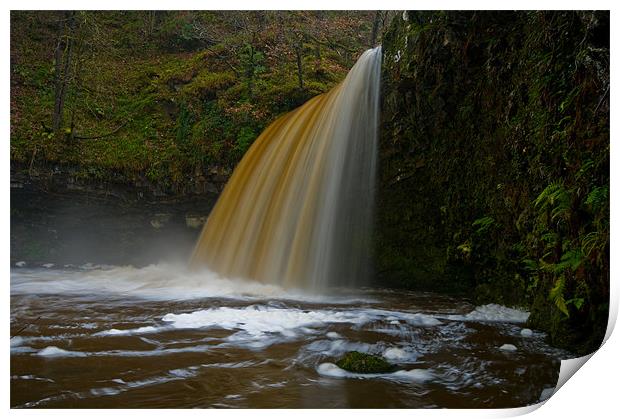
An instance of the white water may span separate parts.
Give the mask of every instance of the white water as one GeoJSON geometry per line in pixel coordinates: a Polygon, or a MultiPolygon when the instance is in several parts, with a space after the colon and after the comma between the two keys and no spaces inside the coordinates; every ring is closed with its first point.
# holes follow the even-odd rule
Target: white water
{"type": "Polygon", "coordinates": [[[110,297],[114,296],[121,297],[125,296],[155,300],[182,300],[206,298],[220,298],[251,299],[275,297],[292,300],[326,302],[338,302],[347,303],[360,300],[350,295],[327,295],[313,294],[303,290],[287,289],[278,286],[240,279],[225,278],[205,268],[200,270],[190,270],[185,265],[175,264],[155,264],[140,268],[129,266],[108,266],[94,270],[91,264],[81,269],[51,269],[44,271],[34,268],[15,269],[11,271],[11,294],[71,294],[76,295],[103,294],[110,297]]]}
{"type": "Polygon", "coordinates": [[[479,321],[500,322],[525,323],[529,316],[529,312],[519,309],[506,307],[496,304],[489,304],[477,307],[471,312],[464,315],[451,315],[445,317],[454,320],[461,320],[479,321]]]}
{"type": "Polygon", "coordinates": [[[381,47],[363,53],[342,83],[276,120],[257,138],[238,165],[210,214],[194,250],[191,263],[195,267],[205,266],[227,277],[241,277],[265,283],[322,292],[328,287],[364,285],[369,272],[370,246],[376,170],[381,58],[381,47]]]}
{"type": "Polygon", "coordinates": [[[413,382],[421,383],[429,380],[433,378],[433,374],[425,369],[400,370],[392,373],[370,374],[365,374],[353,373],[342,369],[332,363],[322,363],[317,368],[317,372],[322,375],[333,377],[342,378],[371,379],[380,378],[396,381],[413,382]]]}
{"type": "MultiPolygon", "coordinates": [[[[123,355],[123,351],[83,353],[52,345],[37,350],[30,348],[29,343],[71,339],[78,337],[147,336],[177,329],[223,329],[233,332],[219,342],[236,346],[262,347],[303,336],[325,336],[324,340],[315,340],[307,349],[333,355],[351,350],[374,351],[393,361],[414,361],[419,353],[410,347],[385,347],[347,342],[339,332],[330,329],[340,324],[355,328],[363,328],[393,335],[407,335],[412,328],[432,328],[442,326],[445,322],[464,321],[480,321],[524,323],[530,313],[497,305],[480,306],[470,312],[462,314],[427,313],[384,309],[376,306],[374,299],[362,294],[359,298],[309,295],[251,281],[222,278],[209,271],[188,271],[177,265],[160,264],[142,268],[126,267],[108,267],[104,269],[36,269],[24,268],[11,270],[11,294],[15,296],[39,295],[89,297],[103,300],[125,298],[159,301],[183,301],[200,300],[227,299],[234,303],[231,307],[219,302],[217,306],[177,313],[173,312],[162,313],[140,325],[128,327],[87,317],[78,323],[50,325],[50,329],[64,332],[56,337],[17,337],[11,341],[12,352],[33,352],[44,357],[59,357],[123,355]],[[321,308],[295,308],[277,301],[297,301],[313,304],[321,303],[321,308]],[[238,307],[239,301],[247,301],[244,305],[238,307]],[[330,308],[324,307],[325,303],[332,304],[330,308]],[[202,279],[209,275],[208,282],[202,279]]],[[[63,305],[63,297],[59,297],[57,304],[63,305]]],[[[152,354],[171,352],[159,350],[152,354]]]]}
{"type": "Polygon", "coordinates": [[[275,389],[286,392],[287,397],[309,390],[324,392],[330,398],[334,380],[353,380],[361,385],[396,386],[390,390],[400,404],[410,400],[412,388],[425,392],[432,388],[465,395],[486,388],[502,388],[508,375],[537,374],[543,359],[558,358],[558,352],[544,344],[544,334],[536,331],[521,332],[528,313],[500,306],[473,307],[465,302],[435,295],[379,290],[357,290],[358,297],[350,297],[352,291],[340,290],[342,296],[320,297],[248,281],[226,279],[212,273],[191,272],[174,265],[154,265],[143,268],[86,266],[81,269],[16,268],[11,271],[11,320],[13,332],[27,326],[22,334],[11,339],[12,385],[27,386],[37,385],[40,391],[30,398],[24,392],[19,407],[60,406],[67,401],[89,401],[119,397],[138,388],[156,401],[171,388],[179,395],[187,391],[183,384],[201,382],[212,385],[229,377],[237,377],[220,393],[207,392],[213,406],[247,406],[249,395],[275,389]],[[381,356],[398,367],[396,373],[360,375],[341,370],[334,363],[348,351],[358,351],[381,356]],[[64,377],[64,365],[81,365],[71,377],[64,377]],[[74,390],[75,373],[81,381],[80,390],[74,390]],[[199,280],[205,274],[212,275],[210,282],[199,280]],[[45,383],[52,383],[55,387],[46,390],[45,383]]]}

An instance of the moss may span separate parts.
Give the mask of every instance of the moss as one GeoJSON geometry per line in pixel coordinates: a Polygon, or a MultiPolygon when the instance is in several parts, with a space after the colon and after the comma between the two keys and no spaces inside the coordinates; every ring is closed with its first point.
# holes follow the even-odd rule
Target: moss
{"type": "Polygon", "coordinates": [[[345,353],[344,357],[337,361],[336,365],[341,368],[350,372],[367,374],[376,373],[385,373],[394,371],[395,367],[380,357],[355,351],[345,353]]]}
{"type": "MultiPolygon", "coordinates": [[[[253,32],[238,29],[238,12],[164,12],[152,17],[158,22],[150,29],[146,27],[143,12],[115,12],[79,13],[82,49],[75,49],[78,74],[72,80],[67,93],[62,131],[73,128],[71,135],[54,136],[50,128],[54,103],[54,68],[51,60],[57,35],[57,12],[17,12],[11,15],[12,50],[19,58],[12,67],[11,90],[11,160],[36,168],[59,164],[84,167],[127,178],[146,177],[153,182],[180,190],[210,164],[230,168],[234,167],[253,140],[271,121],[317,94],[324,93],[345,77],[351,58],[327,48],[323,51],[320,73],[313,70],[314,45],[309,40],[304,51],[304,89],[297,88],[296,59],[287,53],[286,31],[275,12],[264,12],[261,29],[253,32]],[[254,59],[248,62],[245,52],[250,45],[254,50],[254,59]],[[208,34],[197,35],[196,28],[209,28],[208,34]],[[251,90],[249,78],[251,72],[253,86],[251,90]]],[[[363,23],[372,16],[369,12],[347,12],[347,22],[341,22],[341,12],[329,12],[322,19],[326,27],[353,28],[341,36],[351,50],[363,52],[366,37],[360,34],[370,29],[363,23]]],[[[248,15],[242,19],[250,26],[260,23],[248,15]]],[[[292,18],[299,12],[281,12],[284,19],[292,18]]],[[[312,24],[313,12],[303,12],[312,24]]]]}
{"type": "Polygon", "coordinates": [[[200,73],[182,88],[182,94],[190,98],[195,97],[204,100],[210,100],[216,98],[218,92],[227,88],[235,84],[236,80],[235,75],[229,72],[219,73],[205,71],[200,73]]]}
{"type": "Polygon", "coordinates": [[[608,200],[603,192],[609,183],[609,69],[608,64],[609,44],[592,34],[605,33],[609,26],[608,12],[446,12],[409,12],[407,21],[397,14],[384,38],[383,103],[380,149],[380,178],[376,242],[377,270],[381,278],[398,278],[399,285],[417,289],[449,290],[468,287],[474,303],[492,302],[530,307],[533,325],[548,332],[552,343],[578,351],[597,349],[608,314],[598,308],[608,302],[609,282],[608,200]],[[547,189],[551,199],[539,198],[547,189]],[[588,200],[589,194],[603,198],[588,200]]]}

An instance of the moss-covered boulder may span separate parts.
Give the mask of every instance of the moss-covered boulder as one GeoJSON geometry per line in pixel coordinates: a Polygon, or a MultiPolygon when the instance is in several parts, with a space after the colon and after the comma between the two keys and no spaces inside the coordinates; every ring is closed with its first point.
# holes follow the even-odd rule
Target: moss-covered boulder
{"type": "Polygon", "coordinates": [[[344,357],[336,362],[337,366],[345,370],[356,373],[383,373],[395,371],[395,366],[389,363],[381,357],[355,351],[345,353],[344,357]]]}

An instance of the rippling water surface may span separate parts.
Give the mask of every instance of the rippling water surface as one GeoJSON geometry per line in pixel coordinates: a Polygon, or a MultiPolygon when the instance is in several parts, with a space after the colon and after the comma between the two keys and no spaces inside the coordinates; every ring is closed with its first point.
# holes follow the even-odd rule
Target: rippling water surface
{"type": "Polygon", "coordinates": [[[143,268],[86,266],[62,268],[14,268],[11,273],[11,334],[11,377],[11,407],[142,408],[175,407],[335,408],[396,407],[517,407],[538,402],[556,384],[560,360],[571,355],[545,345],[543,333],[522,329],[528,313],[493,305],[475,307],[466,301],[438,295],[380,289],[334,290],[327,296],[312,296],[264,285],[220,278],[209,272],[190,273],[175,265],[154,265],[143,268]],[[334,363],[344,353],[354,350],[381,355],[399,367],[391,374],[357,375],[339,369],[334,363]]]}

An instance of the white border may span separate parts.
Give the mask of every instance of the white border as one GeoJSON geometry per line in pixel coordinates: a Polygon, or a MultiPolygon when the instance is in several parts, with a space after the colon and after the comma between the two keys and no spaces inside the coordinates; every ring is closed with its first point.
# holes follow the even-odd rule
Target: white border
{"type": "MultiPolygon", "coordinates": [[[[325,412],[310,410],[236,410],[229,411],[177,410],[87,410],[10,410],[9,415],[17,417],[35,416],[56,417],[107,417],[111,414],[130,415],[140,417],[199,416],[238,417],[248,415],[268,416],[272,418],[288,418],[292,415],[303,419],[325,414],[359,418],[374,418],[378,415],[388,415],[392,417],[461,417],[470,418],[493,417],[509,417],[527,413],[534,410],[530,415],[537,418],[610,417],[617,409],[615,380],[620,371],[616,357],[619,352],[620,345],[617,334],[610,334],[617,317],[618,305],[618,281],[614,280],[618,270],[613,263],[611,269],[611,284],[610,323],[606,342],[577,374],[576,378],[569,380],[542,406],[502,410],[332,410],[325,412]]],[[[450,1],[446,0],[378,1],[359,0],[355,1],[321,0],[293,2],[278,0],[255,2],[235,0],[221,2],[190,0],[162,1],[94,0],[87,2],[74,0],[58,1],[42,1],[22,0],[3,2],[6,9],[1,19],[4,32],[3,57],[9,57],[10,9],[168,9],[172,10],[187,9],[243,10],[252,9],[355,9],[359,10],[386,9],[402,10],[407,9],[431,10],[444,9],[495,9],[499,10],[564,9],[590,10],[595,9],[611,10],[611,36],[612,46],[611,65],[612,79],[617,80],[617,64],[615,47],[618,43],[618,21],[615,17],[618,2],[593,0],[585,2],[572,0],[556,1],[543,0],[499,1],[486,0],[450,1]]],[[[10,208],[8,190],[4,189],[5,197],[1,202],[2,214],[1,228],[5,241],[0,262],[5,272],[3,287],[5,306],[5,315],[2,327],[6,350],[2,365],[2,385],[3,407],[8,410],[10,377],[8,341],[10,308],[9,289],[10,258],[9,229],[10,208]]],[[[9,181],[9,77],[9,63],[7,59],[2,69],[5,88],[4,92],[2,125],[5,136],[5,146],[1,148],[3,166],[2,177],[4,187],[8,189],[9,181]]],[[[617,219],[617,195],[613,193],[615,189],[617,153],[611,147],[611,218],[617,219]]],[[[617,96],[611,91],[612,111],[612,131],[616,120],[617,96]]],[[[611,246],[611,261],[620,260],[615,246],[611,246]]],[[[618,237],[616,223],[611,222],[611,237],[618,237]]],[[[570,365],[562,368],[573,369],[570,365]]]]}

